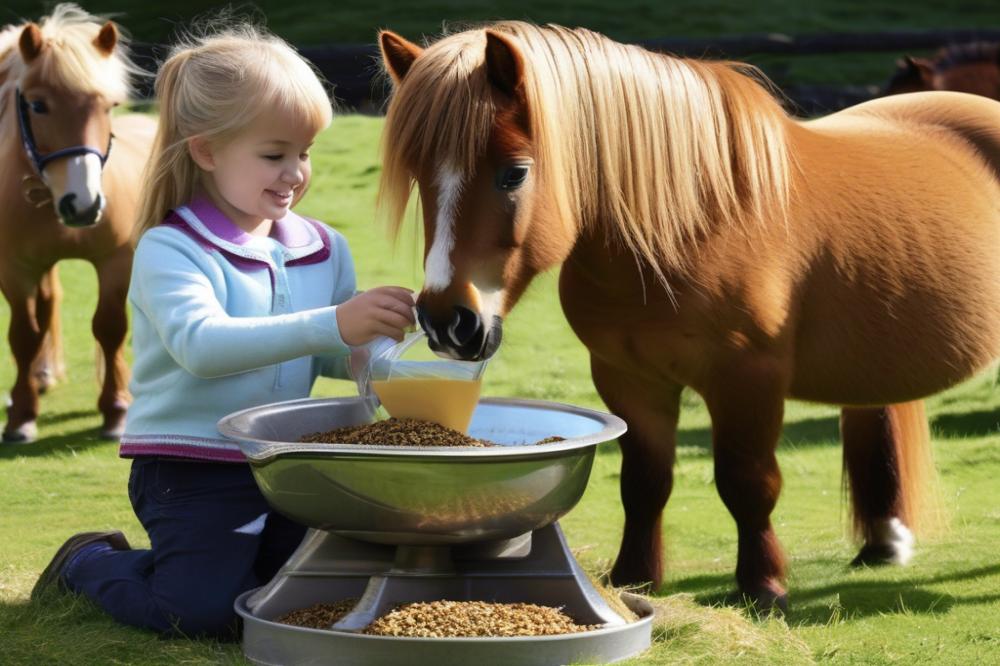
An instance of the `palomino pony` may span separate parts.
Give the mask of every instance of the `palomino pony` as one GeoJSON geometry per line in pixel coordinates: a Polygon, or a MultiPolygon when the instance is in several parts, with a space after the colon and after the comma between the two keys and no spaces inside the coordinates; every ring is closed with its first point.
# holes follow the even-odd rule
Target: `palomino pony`
{"type": "Polygon", "coordinates": [[[966,92],[1000,100],[1000,43],[990,42],[971,42],[949,46],[940,50],[930,59],[907,56],[897,61],[897,68],[886,87],[886,94],[939,90],[966,92]]]}
{"type": "Polygon", "coordinates": [[[618,584],[662,581],[661,514],[671,490],[680,393],[688,385],[702,395],[711,414],[716,487],[737,525],[738,543],[736,578],[742,593],[763,607],[785,607],[784,559],[770,520],[782,482],[775,455],[786,397],[841,405],[845,465],[855,525],[864,543],[857,562],[903,561],[908,557],[921,496],[921,473],[930,473],[928,426],[920,399],[962,381],[1000,355],[1000,104],[972,95],[934,93],[879,99],[809,123],[790,119],[750,68],[740,64],[679,59],[616,43],[589,31],[511,22],[447,36],[424,49],[388,31],[379,35],[384,64],[395,84],[384,130],[380,204],[397,230],[413,185],[418,189],[424,219],[425,281],[418,299],[419,320],[439,354],[468,360],[488,356],[500,345],[501,323],[537,272],[561,264],[560,298],[569,323],[590,352],[593,380],[606,405],[629,424],[622,447],[621,494],[626,515],[622,544],[610,578],[618,584]]]}
{"type": "Polygon", "coordinates": [[[3,434],[3,441],[26,441],[35,438],[39,388],[45,389],[62,367],[59,345],[59,304],[61,293],[55,263],[64,258],[83,258],[95,265],[99,284],[98,306],[93,319],[93,331],[104,355],[103,384],[97,404],[103,416],[101,435],[113,439],[120,434],[129,400],[127,388],[128,370],[122,350],[127,328],[125,305],[132,255],[130,239],[137,204],[139,181],[155,128],[154,121],[138,114],[111,118],[111,108],[126,100],[129,73],[137,70],[126,58],[114,23],[100,23],[74,5],[60,5],[38,25],[31,23],[6,27],[0,34],[0,157],[5,168],[0,173],[0,286],[11,308],[9,340],[18,369],[3,434]]]}

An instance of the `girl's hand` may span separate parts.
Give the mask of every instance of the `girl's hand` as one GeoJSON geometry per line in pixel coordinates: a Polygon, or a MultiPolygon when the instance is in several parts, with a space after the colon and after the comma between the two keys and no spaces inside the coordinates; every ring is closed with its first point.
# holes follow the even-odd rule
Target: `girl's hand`
{"type": "Polygon", "coordinates": [[[380,335],[386,336],[400,342],[403,338],[406,328],[415,325],[413,310],[415,303],[412,291],[403,287],[387,286],[376,288],[360,293],[337,307],[336,315],[341,337],[346,344],[354,346],[363,345],[380,335]]]}

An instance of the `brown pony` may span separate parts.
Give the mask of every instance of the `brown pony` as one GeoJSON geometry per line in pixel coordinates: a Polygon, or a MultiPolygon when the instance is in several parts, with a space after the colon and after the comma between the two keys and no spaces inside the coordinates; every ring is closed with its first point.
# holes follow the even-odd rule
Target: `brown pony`
{"type": "Polygon", "coordinates": [[[103,416],[101,436],[114,439],[120,434],[129,400],[127,388],[128,372],[122,349],[127,329],[125,305],[132,256],[130,237],[137,203],[139,180],[156,124],[144,115],[111,116],[111,108],[126,100],[129,74],[137,70],[126,58],[114,23],[101,23],[75,6],[63,4],[41,22],[10,26],[0,31],[0,158],[5,166],[0,174],[0,286],[11,308],[9,342],[18,367],[2,441],[29,441],[37,435],[38,392],[51,384],[63,370],[59,337],[59,304],[61,292],[55,263],[64,258],[84,258],[96,267],[100,291],[92,329],[104,355],[103,385],[97,404],[103,416]]]}
{"type": "Polygon", "coordinates": [[[930,59],[907,56],[897,61],[897,68],[886,87],[885,94],[938,90],[956,91],[976,94],[1000,101],[1000,44],[988,42],[972,42],[949,46],[940,50],[930,59]]]}
{"type": "Polygon", "coordinates": [[[593,380],[606,405],[629,424],[622,446],[621,493],[626,516],[621,548],[610,577],[614,583],[662,582],[661,514],[670,493],[681,388],[689,385],[704,398],[712,419],[716,486],[738,529],[738,588],[764,608],[786,604],[784,559],[769,518],[782,486],[776,455],[786,397],[842,405],[844,456],[856,529],[864,540],[858,563],[906,560],[928,467],[928,426],[920,399],[962,381],[1000,355],[1000,103],[950,92],[879,99],[809,123],[791,120],[748,65],[674,58],[623,45],[586,30],[507,22],[446,37],[424,49],[388,31],[379,35],[384,64],[395,84],[384,129],[380,205],[397,229],[414,184],[418,190],[424,219],[425,281],[418,300],[420,322],[440,355],[478,360],[500,344],[501,323],[536,273],[561,264],[560,297],[568,321],[590,352],[593,380]]]}

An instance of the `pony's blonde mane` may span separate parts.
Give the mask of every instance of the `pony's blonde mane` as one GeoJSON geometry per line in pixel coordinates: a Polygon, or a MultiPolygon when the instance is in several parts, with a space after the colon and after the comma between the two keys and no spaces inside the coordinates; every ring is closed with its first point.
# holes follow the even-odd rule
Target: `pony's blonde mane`
{"type": "MultiPolygon", "coordinates": [[[[666,56],[616,42],[588,30],[505,22],[487,28],[510,36],[525,56],[525,88],[534,150],[536,186],[552,194],[560,221],[579,229],[602,221],[614,226],[621,241],[665,281],[667,270],[682,270],[690,257],[691,245],[721,223],[747,227],[768,217],[783,219],[789,192],[789,159],[786,143],[787,115],[759,80],[763,78],[753,67],[737,63],[697,61],[666,56]]],[[[448,36],[426,48],[396,90],[388,111],[383,139],[383,171],[378,200],[394,234],[398,232],[413,185],[415,165],[448,166],[470,177],[483,154],[497,111],[485,70],[485,28],[448,36]]]]}
{"type": "Polygon", "coordinates": [[[70,3],[57,5],[51,15],[43,18],[39,23],[45,46],[40,55],[28,65],[23,61],[18,46],[20,34],[27,23],[6,26],[0,33],[0,131],[10,133],[10,124],[17,115],[13,112],[13,93],[29,70],[37,70],[43,80],[54,86],[81,93],[99,93],[111,102],[125,102],[131,92],[130,78],[143,72],[126,57],[127,40],[120,30],[118,44],[112,54],[106,57],[95,48],[94,41],[105,21],[70,3]]]}

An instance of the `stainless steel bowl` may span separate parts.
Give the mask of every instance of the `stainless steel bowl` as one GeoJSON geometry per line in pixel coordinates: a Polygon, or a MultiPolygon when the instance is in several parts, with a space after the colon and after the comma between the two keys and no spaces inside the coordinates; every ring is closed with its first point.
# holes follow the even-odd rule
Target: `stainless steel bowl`
{"type": "Polygon", "coordinates": [[[562,404],[531,400],[489,398],[479,401],[468,434],[503,445],[489,448],[413,447],[295,443],[303,435],[371,421],[371,409],[361,398],[304,399],[261,406],[230,414],[217,424],[221,433],[237,441],[250,462],[259,487],[274,508],[302,524],[370,542],[397,545],[436,545],[507,539],[555,522],[577,503],[587,485],[597,444],[619,437],[627,429],[624,422],[613,415],[562,404]],[[546,445],[523,446],[556,434],[566,440],[546,445]]]}

